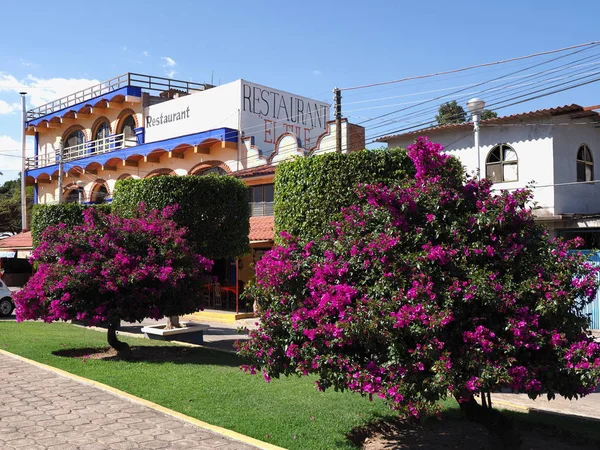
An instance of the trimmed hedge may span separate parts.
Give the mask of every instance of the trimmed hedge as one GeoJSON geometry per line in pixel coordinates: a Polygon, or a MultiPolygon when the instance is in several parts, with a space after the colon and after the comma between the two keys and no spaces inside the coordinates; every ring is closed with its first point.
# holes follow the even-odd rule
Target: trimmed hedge
{"type": "Polygon", "coordinates": [[[31,226],[33,246],[36,246],[39,242],[41,234],[47,227],[57,225],[63,223],[70,227],[83,224],[83,211],[87,208],[92,207],[97,208],[104,212],[111,213],[111,204],[89,205],[84,205],[77,203],[61,203],[52,205],[40,204],[33,205],[31,226]]]}
{"type": "Polygon", "coordinates": [[[379,150],[364,150],[351,154],[330,153],[307,158],[299,158],[279,165],[276,172],[274,205],[276,241],[279,237],[279,232],[284,230],[304,241],[315,240],[327,233],[330,228],[330,223],[341,219],[340,209],[357,203],[359,199],[355,191],[356,186],[360,183],[377,183],[382,182],[389,185],[395,184],[408,177],[413,177],[415,173],[413,164],[404,149],[379,150]]]}
{"type": "Polygon", "coordinates": [[[111,204],[91,205],[85,205],[77,203],[62,203],[49,205],[43,204],[37,204],[33,206],[31,230],[34,246],[38,244],[42,232],[49,226],[57,225],[63,223],[70,227],[83,224],[83,211],[90,207],[97,208],[104,212],[111,213],[111,204]]]}
{"type": "Polygon", "coordinates": [[[180,206],[173,219],[180,225],[189,228],[188,237],[199,253],[208,258],[215,259],[239,256],[249,252],[249,192],[247,186],[239,180],[228,176],[207,175],[209,176],[159,176],[143,179],[126,179],[118,181],[115,187],[112,204],[113,212],[130,218],[135,213],[142,202],[150,209],[161,209],[167,205],[176,204],[180,206]]]}

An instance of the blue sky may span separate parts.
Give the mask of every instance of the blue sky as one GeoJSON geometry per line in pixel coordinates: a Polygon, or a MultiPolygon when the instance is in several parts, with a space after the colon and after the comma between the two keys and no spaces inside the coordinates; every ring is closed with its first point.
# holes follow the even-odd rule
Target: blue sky
{"type": "MultiPolygon", "coordinates": [[[[4,0],[2,4],[3,25],[0,29],[0,171],[5,173],[0,181],[16,178],[20,163],[16,152],[20,136],[19,90],[24,89],[31,93],[28,106],[35,106],[128,71],[202,82],[224,83],[240,78],[310,97],[330,101],[332,88],[352,86],[440,71],[599,40],[597,20],[600,15],[600,2],[592,1],[574,3],[553,1],[454,2],[348,1],[261,2],[233,1],[210,2],[171,0],[119,1],[107,0],[89,5],[85,2],[68,0],[57,2],[4,0]]],[[[432,91],[471,84],[526,66],[522,63],[508,68],[492,67],[457,76],[344,93],[345,112],[357,123],[413,100],[432,98],[432,91]]],[[[501,110],[499,115],[572,103],[584,105],[600,104],[599,83],[594,84],[501,110]]]]}

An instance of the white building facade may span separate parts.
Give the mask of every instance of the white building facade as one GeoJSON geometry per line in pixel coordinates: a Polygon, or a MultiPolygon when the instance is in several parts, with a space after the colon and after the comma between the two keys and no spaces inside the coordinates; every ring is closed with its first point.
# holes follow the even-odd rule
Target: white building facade
{"type": "Polygon", "coordinates": [[[573,237],[582,236],[588,247],[600,247],[600,115],[594,110],[600,107],[585,108],[578,105],[570,105],[481,121],[479,153],[475,147],[472,123],[450,124],[403,134],[384,137],[378,141],[387,143],[389,147],[405,147],[413,143],[416,137],[423,135],[444,146],[447,152],[459,158],[469,174],[479,172],[494,182],[493,189],[510,189],[532,187],[537,208],[535,213],[539,221],[544,222],[555,236],[573,237]]]}

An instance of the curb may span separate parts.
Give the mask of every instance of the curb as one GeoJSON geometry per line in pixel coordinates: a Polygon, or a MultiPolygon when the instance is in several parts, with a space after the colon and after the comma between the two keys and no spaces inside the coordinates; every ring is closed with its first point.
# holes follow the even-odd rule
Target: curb
{"type": "Polygon", "coordinates": [[[528,407],[500,400],[494,400],[492,397],[492,406],[497,405],[505,408],[506,409],[519,411],[527,413],[534,411],[536,409],[528,407]]]}
{"type": "Polygon", "coordinates": [[[286,450],[284,448],[267,443],[231,430],[207,423],[141,398],[96,381],[88,379],[42,363],[0,349],[0,354],[11,357],[18,360],[52,372],[60,376],[71,379],[80,383],[89,385],[111,393],[127,400],[150,408],[191,424],[211,431],[226,437],[231,438],[249,445],[253,445],[264,450],[286,450]]]}

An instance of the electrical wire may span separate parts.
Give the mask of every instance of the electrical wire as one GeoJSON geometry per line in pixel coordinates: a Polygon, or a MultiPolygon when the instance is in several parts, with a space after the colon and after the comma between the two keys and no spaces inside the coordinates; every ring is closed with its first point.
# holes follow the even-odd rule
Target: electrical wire
{"type": "MultiPolygon", "coordinates": [[[[561,55],[552,59],[535,64],[526,68],[511,72],[476,84],[477,87],[491,82],[507,78],[508,77],[552,62],[586,51],[592,48],[596,48],[600,44],[596,44],[593,46],[572,52],[567,55],[561,55]]],[[[428,103],[432,101],[440,100],[443,96],[428,100],[419,104],[386,113],[358,124],[361,125],[370,121],[388,116],[428,103]]],[[[469,88],[463,88],[455,91],[450,95],[459,94],[469,88]]]]}
{"type": "Polygon", "coordinates": [[[479,64],[451,70],[421,75],[407,77],[395,80],[381,82],[358,86],[344,88],[340,88],[340,90],[345,91],[361,89],[384,85],[398,83],[416,79],[428,78],[455,73],[461,72],[483,67],[508,63],[510,62],[527,59],[540,56],[557,53],[578,48],[591,46],[600,44],[599,40],[590,42],[553,50],[542,52],[532,54],[493,62],[479,64]]]}
{"type": "MultiPolygon", "coordinates": [[[[588,84],[599,81],[600,77],[597,77],[590,80],[582,81],[571,86],[568,86],[562,89],[558,89],[528,98],[524,100],[514,101],[513,100],[521,99],[529,95],[542,92],[561,86],[563,86],[574,81],[579,81],[593,76],[600,75],[600,72],[594,72],[594,73],[568,81],[568,82],[556,84],[545,88],[536,90],[517,96],[512,97],[489,105],[494,110],[498,110],[543,97],[568,90],[588,84]]],[[[392,131],[386,131],[381,137],[385,136],[387,134],[401,133],[401,132],[415,128],[426,127],[438,124],[436,120],[431,120],[408,127],[392,131]]],[[[449,117],[450,121],[457,119],[457,116],[449,117]]],[[[380,127],[372,127],[371,130],[378,128],[380,127]]]]}

